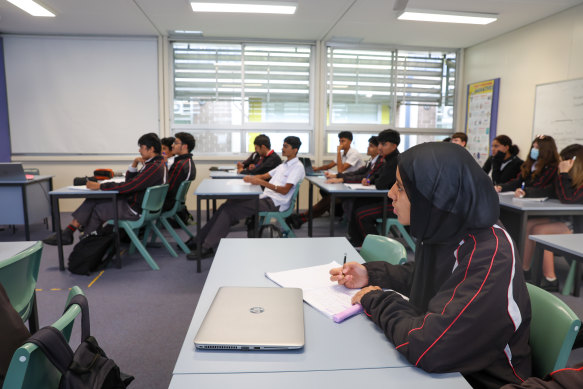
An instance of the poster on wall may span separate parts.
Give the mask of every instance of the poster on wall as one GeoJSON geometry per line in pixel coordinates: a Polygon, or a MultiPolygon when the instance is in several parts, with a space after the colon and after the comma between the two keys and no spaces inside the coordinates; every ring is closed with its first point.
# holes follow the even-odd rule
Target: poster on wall
{"type": "Polygon", "coordinates": [[[469,84],[468,83],[466,118],[466,133],[468,137],[467,149],[478,162],[481,166],[489,156],[491,142],[496,136],[496,132],[500,78],[469,84]]]}

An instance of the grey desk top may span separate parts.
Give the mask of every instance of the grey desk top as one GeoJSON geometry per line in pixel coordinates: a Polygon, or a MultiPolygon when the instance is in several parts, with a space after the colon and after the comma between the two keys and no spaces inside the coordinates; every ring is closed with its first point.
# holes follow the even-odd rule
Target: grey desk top
{"type": "Polygon", "coordinates": [[[50,195],[73,195],[77,194],[80,197],[88,197],[94,194],[114,194],[119,192],[117,191],[111,191],[93,190],[89,190],[73,189],[67,186],[68,187],[63,187],[49,192],[50,195]]]}
{"type": "Polygon", "coordinates": [[[195,350],[193,340],[213,298],[220,286],[276,286],[264,276],[265,272],[280,271],[329,263],[334,260],[341,261],[346,252],[348,261],[355,260],[362,263],[362,259],[345,238],[298,238],[291,239],[223,239],[219,246],[175,367],[173,374],[214,373],[242,373],[279,372],[399,367],[411,366],[409,362],[397,351],[375,324],[362,314],[338,324],[304,303],[305,331],[305,346],[303,350],[258,352],[195,350]],[[261,246],[261,254],[256,250],[261,246]]]}
{"type": "Polygon", "coordinates": [[[231,196],[238,195],[247,196],[255,194],[259,195],[262,194],[262,188],[258,185],[250,185],[239,179],[230,180],[228,179],[204,179],[197,187],[193,193],[198,196],[223,195],[231,196]]]}
{"type": "Polygon", "coordinates": [[[0,262],[5,260],[11,258],[17,254],[31,247],[38,242],[34,241],[18,241],[16,242],[0,242],[0,262]]]}
{"type": "Polygon", "coordinates": [[[26,185],[34,183],[51,179],[55,176],[51,175],[38,175],[31,178],[33,179],[22,181],[12,181],[0,180],[0,185],[8,185],[21,184],[26,185]]]}
{"type": "Polygon", "coordinates": [[[245,175],[236,173],[236,172],[216,171],[211,171],[209,175],[210,175],[211,178],[216,179],[239,179],[245,177],[245,175]]]}
{"type": "Polygon", "coordinates": [[[518,210],[527,211],[537,211],[541,210],[548,211],[579,211],[583,212],[583,204],[564,204],[556,199],[549,199],[545,201],[534,201],[515,199],[513,194],[499,194],[499,201],[501,206],[518,210]]]}
{"type": "Polygon", "coordinates": [[[307,180],[325,191],[329,193],[338,194],[348,194],[356,196],[361,195],[366,195],[381,196],[384,194],[388,193],[389,190],[386,189],[382,190],[377,189],[371,190],[364,190],[352,189],[342,183],[326,183],[327,177],[318,177],[310,176],[306,178],[307,180]]]}
{"type": "Polygon", "coordinates": [[[559,249],[572,254],[578,257],[583,257],[583,232],[578,234],[570,234],[548,235],[529,235],[529,239],[539,243],[542,243],[549,246],[553,248],[559,249]]]}
{"type": "Polygon", "coordinates": [[[266,388],[288,389],[307,388],[322,388],[349,389],[366,387],[409,388],[455,389],[470,388],[470,386],[458,373],[440,374],[429,374],[420,369],[412,367],[404,367],[401,368],[363,369],[343,370],[263,373],[221,374],[174,374],[168,389],[215,388],[232,388],[236,387],[261,389],[266,388]]]}

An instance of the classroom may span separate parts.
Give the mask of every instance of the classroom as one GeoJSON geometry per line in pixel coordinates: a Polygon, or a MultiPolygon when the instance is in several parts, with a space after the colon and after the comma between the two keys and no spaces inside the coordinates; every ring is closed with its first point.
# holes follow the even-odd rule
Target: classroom
{"type": "MultiPolygon", "coordinates": [[[[352,146],[365,160],[370,137],[390,128],[400,132],[399,153],[426,142],[439,142],[457,132],[468,133],[467,149],[480,166],[486,162],[494,136],[507,135],[520,150],[518,157],[526,161],[534,139],[540,135],[555,136],[559,151],[569,143],[583,143],[583,115],[577,102],[583,94],[583,0],[508,0],[492,2],[473,0],[347,0],[215,1],[233,7],[245,3],[298,7],[290,14],[218,12],[195,12],[196,4],[208,4],[211,0],[134,0],[125,2],[44,0],[38,2],[50,16],[33,16],[14,5],[15,0],[0,1],[0,163],[19,163],[43,176],[51,176],[50,188],[42,186],[43,204],[30,203],[31,214],[24,223],[0,220],[0,243],[18,241],[43,241],[51,231],[52,215],[48,192],[72,185],[75,178],[91,176],[97,168],[123,172],[138,154],[137,138],[149,132],[164,138],[187,132],[197,141],[192,156],[197,172],[184,201],[193,218],[188,228],[194,237],[209,219],[210,209],[233,197],[204,192],[214,173],[211,168],[236,165],[254,151],[254,139],[261,134],[269,135],[272,149],[285,160],[281,145],[292,136],[302,141],[297,156],[309,159],[315,167],[336,161],[338,134],[348,130],[353,134],[352,146]],[[404,20],[400,17],[409,10],[494,18],[492,23],[481,25],[404,20]],[[487,126],[472,119],[482,111],[471,109],[472,86],[491,82],[494,88],[492,105],[486,109],[487,126]],[[540,112],[562,110],[572,94],[576,110],[566,113],[567,130],[539,128],[540,112]],[[570,91],[545,102],[545,86],[555,87],[570,86],[570,91]]],[[[60,317],[70,288],[78,284],[90,301],[92,330],[106,352],[127,372],[137,377],[130,387],[150,388],[202,386],[232,386],[227,376],[197,355],[191,341],[205,313],[197,311],[197,302],[210,305],[209,285],[221,286],[216,258],[187,262],[184,251],[164,232],[177,257],[163,247],[146,247],[159,267],[158,271],[138,253],[123,255],[123,266],[85,277],[61,269],[73,246],[44,246],[36,295],[40,327],[48,325],[60,317]],[[191,357],[200,365],[193,375],[184,362],[191,357]],[[198,381],[187,381],[189,375],[201,376],[198,381]]],[[[271,241],[328,239],[339,262],[343,257],[361,257],[343,237],[348,227],[328,214],[294,231],[298,238],[264,239],[262,257],[284,250],[271,241]]],[[[308,212],[327,190],[306,176],[297,192],[298,212],[308,212]]],[[[351,369],[323,364],[318,378],[299,365],[294,373],[279,377],[284,388],[286,380],[298,379],[309,387],[328,380],[330,371],[351,369]]],[[[66,227],[83,198],[62,195],[57,201],[61,226],[66,227]]],[[[560,288],[579,274],[563,257],[555,262],[560,288]]],[[[259,381],[259,387],[281,382],[266,380],[257,366],[249,363],[234,372],[259,381]]],[[[247,227],[240,222],[226,238],[248,249],[255,240],[247,239],[247,227]]],[[[578,289],[573,293],[554,293],[582,318],[583,308],[578,289]]],[[[386,380],[387,365],[373,363],[372,358],[357,369],[376,369],[374,380],[386,380]]],[[[449,376],[434,387],[469,387],[459,376],[449,376]]],[[[568,353],[567,367],[583,362],[583,348],[568,353]]],[[[556,210],[552,217],[583,215],[576,207],[556,210]]],[[[368,376],[345,373],[345,385],[368,376]]],[[[239,246],[220,243],[219,250],[236,253],[239,246]]],[[[501,209],[501,218],[517,216],[511,206],[501,209]]],[[[526,219],[509,222],[508,229],[526,227],[526,219]]],[[[0,204],[0,214],[9,215],[11,205],[0,204]]],[[[416,252],[403,240],[410,262],[416,252]]],[[[412,374],[425,386],[432,377],[412,374]]],[[[522,215],[540,216],[542,211],[528,209],[522,215]]],[[[333,200],[341,201],[344,194],[331,192],[333,200]]],[[[178,227],[179,236],[185,241],[190,237],[178,227]]],[[[373,327],[364,318],[359,329],[373,327]]],[[[224,282],[237,282],[237,278],[225,275],[224,282]]],[[[74,327],[72,339],[80,337],[80,330],[74,327]]],[[[529,240],[513,238],[518,246],[529,240]]],[[[274,285],[261,279],[258,286],[274,285]]],[[[309,266],[309,262],[298,262],[296,267],[309,266]]],[[[251,258],[251,250],[239,254],[251,258]]],[[[278,362],[289,363],[285,355],[278,362]]]]}

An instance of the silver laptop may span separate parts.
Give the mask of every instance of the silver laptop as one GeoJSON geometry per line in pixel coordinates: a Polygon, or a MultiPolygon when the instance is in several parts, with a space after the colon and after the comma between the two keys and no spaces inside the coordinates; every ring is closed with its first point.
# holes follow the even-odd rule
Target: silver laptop
{"type": "Polygon", "coordinates": [[[22,181],[27,181],[27,179],[21,163],[0,163],[0,181],[15,181],[19,182],[22,181]]]}
{"type": "Polygon", "coordinates": [[[194,339],[195,346],[199,349],[230,350],[280,350],[299,349],[304,346],[304,331],[303,298],[302,290],[298,288],[260,287],[220,287],[194,339]]]}

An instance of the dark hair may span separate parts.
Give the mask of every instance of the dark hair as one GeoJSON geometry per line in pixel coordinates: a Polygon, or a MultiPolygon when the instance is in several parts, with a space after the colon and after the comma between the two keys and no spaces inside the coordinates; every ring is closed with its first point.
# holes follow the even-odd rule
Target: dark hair
{"type": "Polygon", "coordinates": [[[352,132],[348,131],[343,131],[339,133],[338,136],[339,139],[343,138],[347,139],[351,141],[353,140],[353,136],[352,132]]]}
{"type": "Polygon", "coordinates": [[[551,136],[543,135],[538,135],[533,141],[530,150],[536,142],[538,144],[539,156],[536,161],[531,158],[530,151],[525,161],[521,166],[521,174],[524,179],[531,173],[532,166],[537,162],[535,171],[532,173],[532,177],[537,177],[542,171],[544,167],[549,166],[555,167],[558,166],[559,160],[559,156],[555,141],[551,136]]]}
{"type": "Polygon", "coordinates": [[[153,133],[148,133],[141,136],[138,141],[138,145],[141,146],[146,146],[149,150],[149,148],[153,147],[156,154],[160,154],[161,152],[161,143],[160,139],[157,134],[153,133]]]}
{"type": "Polygon", "coordinates": [[[172,149],[172,146],[174,142],[175,138],[173,137],[165,137],[160,140],[161,145],[168,147],[170,149],[172,149]]]}
{"type": "Polygon", "coordinates": [[[583,145],[579,144],[572,144],[567,146],[560,151],[560,156],[562,160],[567,160],[571,159],[576,155],[577,155],[579,150],[583,149],[583,145]]]}
{"type": "Polygon", "coordinates": [[[442,140],[444,142],[451,142],[451,137],[447,137],[442,140]]]}
{"type": "Polygon", "coordinates": [[[462,141],[466,143],[467,143],[468,139],[468,137],[466,133],[460,132],[455,132],[451,137],[452,139],[457,138],[458,138],[462,141]]]}
{"type": "Polygon", "coordinates": [[[187,145],[188,151],[190,154],[195,147],[196,143],[196,142],[194,137],[189,133],[184,132],[180,132],[175,134],[175,137],[181,141],[182,143],[187,145]]]}
{"type": "Polygon", "coordinates": [[[517,145],[513,145],[512,142],[511,138],[505,135],[499,135],[494,138],[494,140],[495,140],[502,145],[505,146],[509,147],[509,151],[512,156],[517,155],[519,152],[519,148],[517,145]]]}
{"type": "Polygon", "coordinates": [[[398,146],[400,143],[400,133],[395,130],[391,129],[388,129],[381,131],[378,136],[378,140],[380,144],[381,143],[390,142],[398,146]]]}
{"type": "Polygon", "coordinates": [[[378,146],[379,142],[379,141],[377,136],[371,136],[368,141],[370,143],[376,146],[378,146]]]}
{"type": "Polygon", "coordinates": [[[261,135],[256,136],[254,140],[254,145],[261,146],[263,145],[269,149],[271,149],[271,146],[270,139],[267,135],[263,134],[259,134],[261,135]]]}
{"type": "Polygon", "coordinates": [[[285,143],[289,144],[292,148],[293,149],[299,149],[302,143],[299,137],[293,136],[289,136],[284,139],[284,143],[285,143]]]}

